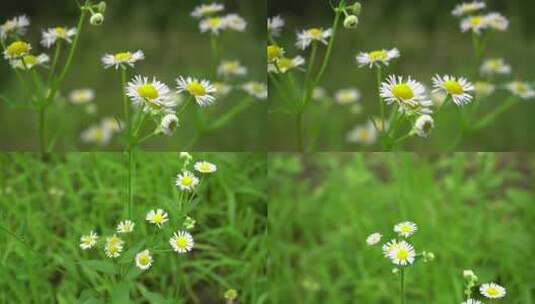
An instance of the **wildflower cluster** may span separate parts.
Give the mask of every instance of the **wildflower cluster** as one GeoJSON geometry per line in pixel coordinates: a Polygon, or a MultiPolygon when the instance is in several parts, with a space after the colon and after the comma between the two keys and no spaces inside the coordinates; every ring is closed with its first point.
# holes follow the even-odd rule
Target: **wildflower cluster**
{"type": "Polygon", "coordinates": [[[461,304],[483,304],[485,303],[477,299],[478,295],[473,293],[475,288],[481,296],[491,301],[502,300],[506,295],[506,289],[502,286],[496,283],[492,282],[488,283],[478,284],[479,279],[477,275],[471,270],[463,270],[463,276],[465,280],[465,288],[464,293],[465,301],[461,304]]]}

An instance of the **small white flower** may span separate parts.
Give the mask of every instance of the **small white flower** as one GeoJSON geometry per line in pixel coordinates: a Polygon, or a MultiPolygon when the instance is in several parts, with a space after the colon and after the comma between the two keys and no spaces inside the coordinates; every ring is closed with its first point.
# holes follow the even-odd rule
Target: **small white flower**
{"type": "Polygon", "coordinates": [[[216,90],[214,94],[217,97],[223,97],[227,95],[231,92],[233,88],[232,86],[222,82],[214,82],[213,85],[216,90]]]}
{"type": "Polygon", "coordinates": [[[491,282],[492,283],[486,283],[481,285],[479,290],[482,295],[488,298],[493,299],[497,299],[505,297],[506,293],[506,289],[503,287],[495,283],[491,282]]]}
{"type": "Polygon", "coordinates": [[[499,13],[493,12],[485,16],[487,22],[489,27],[495,30],[502,31],[506,31],[508,27],[509,23],[508,19],[499,13]]]}
{"type": "Polygon", "coordinates": [[[410,265],[415,261],[416,253],[412,245],[405,241],[401,241],[394,246],[395,248],[392,249],[389,254],[389,257],[394,264],[402,266],[410,265]]]}
{"type": "Polygon", "coordinates": [[[126,94],[131,100],[134,106],[142,106],[145,112],[156,111],[167,113],[171,113],[176,105],[174,101],[170,98],[170,90],[167,85],[159,81],[154,76],[151,82],[148,77],[143,77],[138,75],[126,85],[126,94]]]}
{"type": "Polygon", "coordinates": [[[514,81],[509,83],[505,86],[507,90],[508,90],[513,94],[521,98],[526,100],[531,99],[535,97],[535,91],[534,89],[529,83],[520,81],[514,81]]]}
{"type": "Polygon", "coordinates": [[[42,37],[41,44],[47,48],[49,48],[54,45],[57,40],[63,40],[68,43],[72,43],[72,37],[77,34],[76,28],[71,28],[58,26],[54,28],[50,28],[42,32],[42,37]]]}
{"type": "Polygon", "coordinates": [[[163,133],[168,136],[173,134],[173,133],[179,125],[179,121],[178,117],[174,114],[168,114],[162,118],[160,125],[160,127],[163,133]]]}
{"type": "Polygon", "coordinates": [[[494,93],[495,89],[496,89],[495,85],[492,84],[487,82],[479,81],[474,83],[474,88],[476,96],[481,97],[487,97],[494,93]]]}
{"type": "Polygon", "coordinates": [[[321,87],[315,87],[313,91],[312,98],[314,100],[320,100],[324,99],[327,95],[327,92],[325,88],[321,87]]]}
{"type": "Polygon", "coordinates": [[[15,60],[10,61],[10,63],[13,68],[24,69],[22,70],[31,69],[37,66],[44,66],[45,63],[49,62],[49,56],[45,54],[41,54],[37,56],[36,56],[29,54],[17,59],[13,59],[15,60]]]}
{"type": "Polygon", "coordinates": [[[194,245],[194,240],[190,233],[186,231],[179,231],[174,233],[172,238],[170,238],[169,242],[175,252],[183,254],[189,252],[193,249],[194,245]]]}
{"type": "Polygon", "coordinates": [[[222,61],[217,70],[218,74],[225,77],[238,76],[245,76],[247,73],[247,68],[241,64],[238,60],[231,60],[229,61],[222,61]]]}
{"type": "Polygon", "coordinates": [[[216,93],[216,88],[207,80],[202,80],[195,78],[190,77],[184,78],[183,76],[179,76],[176,80],[177,85],[177,89],[179,93],[186,92],[195,98],[196,101],[199,106],[206,106],[212,104],[216,98],[212,95],[216,93]]]}
{"type": "Polygon", "coordinates": [[[105,254],[110,258],[115,258],[119,257],[124,248],[124,241],[115,235],[112,236],[107,238],[106,237],[106,242],[104,248],[105,254]]]}
{"type": "Polygon", "coordinates": [[[418,117],[414,125],[414,129],[417,135],[421,137],[426,138],[430,135],[434,127],[434,121],[432,117],[428,115],[425,114],[418,117]]]}
{"type": "Polygon", "coordinates": [[[120,233],[129,233],[133,232],[135,224],[135,223],[130,220],[124,220],[119,223],[117,227],[117,232],[120,233]]]}
{"type": "Polygon", "coordinates": [[[212,34],[217,35],[219,34],[219,32],[227,28],[227,25],[225,21],[222,17],[210,17],[203,19],[199,24],[199,28],[202,33],[206,32],[211,31],[212,34]]]}
{"type": "Polygon", "coordinates": [[[242,89],[249,94],[258,99],[263,100],[267,99],[268,95],[267,85],[264,83],[252,81],[247,83],[246,83],[241,86],[242,89]]]}
{"type": "Polygon", "coordinates": [[[382,234],[378,233],[374,233],[368,236],[366,241],[368,245],[375,245],[380,242],[381,238],[382,238],[382,234]]]}
{"type": "Polygon", "coordinates": [[[89,127],[89,128],[82,132],[81,137],[82,141],[86,142],[87,143],[91,143],[101,145],[105,145],[109,143],[112,138],[112,134],[111,130],[100,125],[94,125],[89,127]]]}
{"type": "Polygon", "coordinates": [[[473,13],[474,12],[484,9],[486,6],[485,2],[480,1],[472,1],[474,2],[466,3],[462,3],[458,5],[453,9],[452,14],[454,16],[461,16],[473,13]]]}
{"type": "Polygon", "coordinates": [[[224,10],[224,5],[219,3],[213,3],[209,4],[202,4],[198,6],[192,11],[191,16],[198,18],[210,16],[224,10]]]}
{"type": "Polygon", "coordinates": [[[288,58],[283,56],[279,58],[275,61],[270,63],[268,63],[268,72],[275,73],[280,73],[284,74],[293,69],[305,64],[305,59],[301,56],[297,56],[293,58],[288,58]]]}
{"type": "Polygon", "coordinates": [[[150,251],[146,249],[136,254],[135,261],[137,267],[142,270],[146,270],[150,268],[151,267],[153,262],[153,258],[150,254],[150,251]]]}
{"type": "Polygon", "coordinates": [[[505,63],[504,59],[500,58],[495,58],[497,59],[489,59],[484,61],[480,69],[480,71],[483,76],[492,75],[507,75],[511,73],[511,66],[505,63]]]}
{"type": "Polygon", "coordinates": [[[382,65],[388,66],[393,59],[400,57],[400,53],[397,47],[389,50],[383,49],[370,52],[362,52],[356,56],[356,60],[360,68],[367,65],[371,68],[375,66],[378,67],[382,65]]]}
{"type": "Polygon", "coordinates": [[[480,34],[482,30],[488,29],[489,27],[488,18],[487,20],[486,16],[481,15],[477,15],[475,16],[470,16],[463,19],[460,24],[461,30],[462,32],[466,32],[470,30],[477,34],[480,34]]]}
{"type": "Polygon", "coordinates": [[[425,93],[425,87],[420,83],[410,78],[410,77],[405,81],[402,76],[398,76],[390,75],[385,82],[381,83],[380,90],[380,96],[384,99],[387,104],[398,104],[400,111],[401,111],[411,114],[430,114],[431,112],[430,107],[433,105],[431,101],[425,93]]]}
{"type": "Polygon", "coordinates": [[[284,20],[279,16],[275,16],[267,19],[267,28],[268,34],[274,37],[276,37],[280,36],[281,31],[285,24],[284,20]]]}
{"type": "Polygon", "coordinates": [[[309,28],[311,29],[304,30],[298,33],[297,34],[297,40],[296,45],[299,49],[304,50],[308,48],[313,41],[317,41],[322,43],[326,45],[328,44],[327,40],[332,34],[332,29],[325,30],[322,28],[309,28]]]}
{"type": "Polygon", "coordinates": [[[348,89],[344,89],[338,90],[335,94],[335,100],[337,103],[342,105],[351,104],[358,101],[360,99],[361,95],[360,91],[356,88],[346,88],[348,89]]]}
{"type": "Polygon", "coordinates": [[[382,250],[385,257],[389,257],[392,251],[397,248],[398,244],[397,240],[394,239],[389,241],[382,246],[382,250]]]}
{"type": "Polygon", "coordinates": [[[473,96],[468,93],[472,92],[475,88],[466,78],[462,77],[456,77],[447,75],[442,77],[437,74],[433,79],[434,92],[438,91],[442,91],[446,93],[452,97],[453,101],[456,105],[461,106],[467,104],[472,100],[473,96]]]}
{"type": "Polygon", "coordinates": [[[269,45],[268,45],[266,49],[267,55],[268,63],[273,63],[284,57],[285,53],[285,50],[281,47],[277,45],[271,44],[269,45]]]}
{"type": "Polygon", "coordinates": [[[247,22],[240,16],[236,14],[229,14],[221,18],[224,24],[225,24],[225,28],[241,32],[245,31],[245,30],[247,26],[247,22]]]}
{"type": "Polygon", "coordinates": [[[199,179],[192,173],[186,170],[181,173],[177,175],[176,182],[176,186],[180,188],[181,190],[186,191],[190,191],[194,189],[199,183],[199,179]]]}
{"type": "Polygon", "coordinates": [[[24,35],[30,23],[29,19],[24,15],[22,15],[9,19],[0,26],[0,39],[5,40],[9,35],[20,36],[24,35]]]}
{"type": "Polygon", "coordinates": [[[106,117],[101,120],[101,127],[108,130],[108,131],[113,133],[120,132],[122,129],[121,124],[122,126],[122,122],[116,119],[117,118],[106,117]]]}
{"type": "Polygon", "coordinates": [[[377,141],[378,135],[377,130],[371,121],[370,121],[362,125],[358,125],[347,134],[346,139],[349,143],[358,143],[368,145],[372,145],[377,141]]]}
{"type": "Polygon", "coordinates": [[[414,234],[417,230],[417,225],[412,222],[406,221],[396,224],[394,227],[394,232],[398,233],[399,235],[404,237],[407,238],[414,234]]]}
{"type": "Polygon", "coordinates": [[[23,41],[18,40],[13,42],[5,48],[4,53],[3,51],[4,57],[5,59],[10,60],[20,59],[22,57],[28,55],[32,48],[30,44],[23,41]]]}
{"type": "Polygon", "coordinates": [[[464,304],[483,304],[483,303],[477,300],[472,299],[468,299],[465,301],[461,303],[464,304]]]}
{"type": "Polygon", "coordinates": [[[94,100],[95,96],[95,94],[94,90],[87,88],[82,88],[80,89],[76,89],[71,91],[69,95],[69,99],[73,104],[80,105],[86,104],[94,100]]]}
{"type": "Polygon", "coordinates": [[[204,174],[211,173],[215,172],[217,170],[217,166],[216,165],[206,161],[199,161],[194,164],[194,169],[199,172],[204,174]]]}
{"type": "Polygon", "coordinates": [[[87,235],[85,235],[81,236],[80,241],[80,248],[84,250],[90,249],[96,246],[98,238],[98,235],[93,231],[89,231],[91,232],[87,235]]]}
{"type": "Polygon", "coordinates": [[[157,209],[155,210],[151,210],[147,213],[146,218],[146,219],[149,223],[154,224],[159,228],[169,220],[168,215],[163,209],[157,209]]]}
{"type": "Polygon", "coordinates": [[[133,68],[136,62],[144,59],[144,53],[140,50],[133,52],[133,53],[129,51],[116,53],[117,54],[105,54],[101,59],[105,69],[112,67],[115,67],[116,70],[120,67],[125,67],[129,66],[133,68]]]}

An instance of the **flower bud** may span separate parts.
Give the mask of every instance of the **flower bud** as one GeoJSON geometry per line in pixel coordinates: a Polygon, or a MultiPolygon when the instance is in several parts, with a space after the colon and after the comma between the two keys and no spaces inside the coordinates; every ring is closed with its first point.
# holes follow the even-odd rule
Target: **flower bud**
{"type": "Polygon", "coordinates": [[[97,10],[101,13],[104,13],[106,9],[106,3],[105,1],[101,1],[97,6],[97,10]]]}
{"type": "Polygon", "coordinates": [[[357,27],[359,21],[357,16],[353,15],[349,15],[345,18],[344,23],[344,27],[347,29],[353,29],[357,27]]]}
{"type": "Polygon", "coordinates": [[[104,20],[104,16],[100,13],[95,13],[97,14],[92,15],[90,19],[90,23],[93,25],[98,26],[102,24],[104,20]]]}
{"type": "Polygon", "coordinates": [[[354,4],[348,7],[348,9],[354,13],[356,15],[360,15],[361,11],[361,4],[359,2],[355,2],[354,4]]]}

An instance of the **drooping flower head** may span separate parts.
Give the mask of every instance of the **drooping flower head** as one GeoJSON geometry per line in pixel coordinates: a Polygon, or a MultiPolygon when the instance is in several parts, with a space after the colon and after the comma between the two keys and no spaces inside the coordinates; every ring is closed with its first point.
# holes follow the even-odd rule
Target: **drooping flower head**
{"type": "Polygon", "coordinates": [[[23,56],[18,59],[11,60],[10,63],[13,68],[16,68],[24,70],[28,69],[28,70],[38,66],[43,66],[46,64],[45,63],[49,62],[49,56],[43,53],[37,56],[32,55],[30,54],[23,56]]]}
{"type": "Polygon", "coordinates": [[[417,135],[421,137],[426,138],[430,135],[434,127],[434,119],[429,115],[426,114],[419,116],[415,122],[414,127],[414,129],[417,135]]]}
{"type": "Polygon", "coordinates": [[[138,50],[134,52],[127,51],[111,54],[105,54],[102,58],[102,62],[105,69],[112,67],[116,69],[120,67],[127,68],[125,67],[129,66],[133,68],[136,62],[144,59],[144,54],[142,50],[138,50]]]}
{"type": "Polygon", "coordinates": [[[470,93],[475,89],[472,83],[469,82],[466,78],[462,77],[456,77],[447,75],[443,76],[436,75],[433,79],[433,85],[434,91],[441,91],[447,94],[452,97],[453,101],[456,105],[461,106],[467,104],[471,101],[473,97],[470,93]]]}
{"type": "Polygon", "coordinates": [[[210,16],[220,12],[224,10],[225,8],[223,4],[217,3],[212,3],[210,4],[202,4],[198,6],[192,11],[191,16],[198,18],[200,18],[210,16]]]}
{"type": "Polygon", "coordinates": [[[13,17],[13,18],[9,19],[0,26],[0,39],[3,41],[7,39],[7,37],[11,35],[16,36],[21,36],[25,34],[28,27],[30,23],[29,19],[24,15],[13,17]]]}
{"type": "Polygon", "coordinates": [[[296,45],[299,49],[304,50],[308,48],[314,40],[315,41],[320,42],[326,45],[329,44],[327,40],[332,34],[332,29],[328,29],[324,30],[323,28],[310,28],[297,33],[297,40],[296,45]]]}
{"type": "Polygon", "coordinates": [[[202,107],[212,104],[215,100],[215,97],[212,95],[216,92],[216,88],[207,80],[203,79],[201,80],[196,78],[190,77],[184,78],[183,76],[179,76],[176,80],[177,85],[177,89],[179,93],[185,92],[194,97],[198,105],[202,107]]]}
{"type": "Polygon", "coordinates": [[[391,60],[395,59],[400,57],[400,53],[397,47],[389,50],[385,49],[368,52],[362,52],[356,56],[356,60],[360,68],[367,65],[371,68],[375,66],[380,67],[381,65],[388,66],[391,60]]]}
{"type": "Polygon", "coordinates": [[[452,11],[452,15],[455,16],[461,16],[471,14],[477,11],[484,9],[486,6],[485,2],[479,1],[475,1],[467,3],[462,3],[456,6],[452,11]]]}
{"type": "Polygon", "coordinates": [[[59,26],[47,29],[42,32],[42,38],[41,43],[44,47],[49,48],[53,45],[59,40],[62,40],[68,43],[72,43],[72,39],[77,33],[76,28],[71,28],[59,26]]]}
{"type": "Polygon", "coordinates": [[[176,129],[179,125],[179,121],[178,117],[174,114],[168,114],[163,117],[161,121],[160,126],[161,129],[164,134],[169,136],[173,134],[176,129]]]}
{"type": "Polygon", "coordinates": [[[194,245],[194,240],[192,236],[189,232],[181,230],[179,231],[174,233],[172,238],[168,241],[172,247],[174,251],[181,254],[189,252],[193,249],[194,245]]]}
{"type": "Polygon", "coordinates": [[[303,65],[305,64],[305,59],[301,56],[297,55],[299,56],[297,56],[293,58],[284,57],[284,56],[279,58],[275,61],[271,63],[268,63],[268,72],[273,73],[280,73],[284,74],[293,69],[303,65]]]}

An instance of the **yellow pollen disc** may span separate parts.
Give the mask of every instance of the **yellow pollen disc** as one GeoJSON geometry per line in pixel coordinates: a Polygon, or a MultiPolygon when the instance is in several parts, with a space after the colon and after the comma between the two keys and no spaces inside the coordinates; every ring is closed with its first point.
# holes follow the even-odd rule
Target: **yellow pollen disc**
{"type": "Polygon", "coordinates": [[[287,70],[292,68],[293,66],[293,61],[290,59],[285,57],[281,57],[277,62],[277,66],[282,70],[287,70]]]}
{"type": "Polygon", "coordinates": [[[493,287],[490,287],[487,289],[487,293],[491,296],[495,296],[499,295],[499,293],[497,289],[493,287]]]}
{"type": "Polygon", "coordinates": [[[370,132],[368,130],[364,129],[362,130],[360,130],[359,134],[358,134],[361,140],[366,140],[370,138],[370,132]]]}
{"type": "Polygon", "coordinates": [[[402,225],[404,226],[401,226],[400,230],[403,232],[410,232],[411,229],[410,226],[406,225],[402,225]]]}
{"type": "Polygon", "coordinates": [[[142,255],[141,257],[140,255],[139,262],[140,264],[146,266],[144,265],[148,265],[150,261],[149,257],[146,255],[142,255]]]}
{"type": "Polygon", "coordinates": [[[413,98],[414,94],[410,86],[405,83],[399,83],[401,84],[396,84],[392,89],[392,93],[395,97],[403,100],[407,100],[413,98]]]}
{"type": "Polygon", "coordinates": [[[204,87],[201,83],[195,81],[188,84],[186,89],[191,95],[198,96],[202,96],[206,95],[206,91],[204,87]]]}
{"type": "Polygon", "coordinates": [[[182,248],[186,248],[187,246],[187,242],[186,238],[182,237],[180,237],[176,239],[176,243],[177,247],[182,248]]]}
{"type": "Polygon", "coordinates": [[[163,216],[160,214],[156,214],[154,215],[152,220],[157,223],[162,221],[163,220],[163,216]]]}
{"type": "Polygon", "coordinates": [[[27,55],[23,57],[24,63],[28,66],[32,66],[38,64],[37,57],[36,57],[32,55],[27,55]]]}
{"type": "Polygon", "coordinates": [[[403,247],[396,252],[396,257],[400,260],[407,260],[409,255],[409,251],[403,247]]]}
{"type": "Polygon", "coordinates": [[[188,176],[184,176],[182,179],[182,184],[186,186],[190,186],[193,182],[193,179],[192,178],[188,176]]]}
{"type": "Polygon", "coordinates": [[[308,34],[314,38],[317,39],[321,38],[322,34],[322,30],[318,28],[312,28],[308,30],[308,34]]]}
{"type": "Polygon", "coordinates": [[[373,51],[369,53],[370,58],[373,60],[383,60],[383,61],[387,59],[387,51],[385,50],[376,50],[378,51],[373,51]]]}
{"type": "Polygon", "coordinates": [[[444,82],[444,87],[449,94],[454,95],[459,95],[464,93],[464,89],[463,88],[458,81],[452,80],[448,80],[444,82]]]}
{"type": "Polygon", "coordinates": [[[159,94],[157,90],[154,85],[150,84],[144,84],[137,87],[137,91],[140,96],[146,99],[155,99],[159,97],[159,94]]]}
{"type": "Polygon", "coordinates": [[[283,56],[282,50],[281,48],[275,45],[271,45],[267,46],[267,54],[268,60],[272,61],[279,58],[283,56]]]}
{"type": "Polygon", "coordinates": [[[66,37],[67,32],[66,32],[65,28],[61,27],[57,27],[53,29],[58,36],[62,37],[66,37]]]}
{"type": "Polygon", "coordinates": [[[132,59],[132,54],[129,52],[122,52],[114,55],[114,58],[118,61],[128,61],[132,59]]]}
{"type": "Polygon", "coordinates": [[[22,56],[26,54],[30,50],[30,46],[28,43],[21,41],[17,41],[12,43],[8,46],[6,50],[7,54],[8,54],[12,56],[22,56]]]}
{"type": "Polygon", "coordinates": [[[517,83],[516,85],[516,89],[519,93],[523,93],[527,92],[527,86],[525,84],[521,83],[517,83]]]}
{"type": "Polygon", "coordinates": [[[214,28],[220,25],[221,23],[221,19],[218,17],[213,17],[208,20],[208,25],[209,23],[210,27],[214,28]]]}
{"type": "Polygon", "coordinates": [[[475,16],[470,19],[470,25],[473,26],[477,26],[481,24],[483,20],[483,17],[479,16],[475,16]]]}

